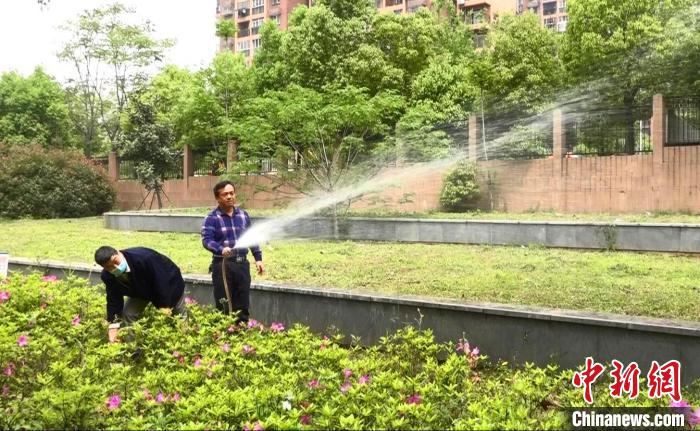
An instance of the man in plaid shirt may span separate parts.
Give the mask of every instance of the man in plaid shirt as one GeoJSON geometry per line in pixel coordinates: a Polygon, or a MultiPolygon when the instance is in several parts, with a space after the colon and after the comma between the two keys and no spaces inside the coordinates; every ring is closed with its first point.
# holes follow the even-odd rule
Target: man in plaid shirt
{"type": "MultiPolygon", "coordinates": [[[[226,314],[237,313],[239,321],[247,323],[249,316],[249,296],[251,279],[249,262],[247,258],[248,248],[242,249],[235,248],[236,242],[250,226],[250,218],[246,211],[236,206],[235,185],[229,181],[221,181],[215,185],[213,190],[218,206],[209,213],[204,220],[201,231],[202,245],[214,255],[209,269],[212,274],[216,307],[226,314]]],[[[250,250],[254,258],[258,274],[264,274],[264,265],[262,261],[262,253],[259,246],[251,246],[250,250]]]]}

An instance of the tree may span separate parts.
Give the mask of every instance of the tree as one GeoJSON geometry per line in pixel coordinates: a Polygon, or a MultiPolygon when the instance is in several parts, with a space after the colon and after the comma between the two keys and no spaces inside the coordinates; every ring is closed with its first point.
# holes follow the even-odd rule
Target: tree
{"type": "Polygon", "coordinates": [[[80,14],[77,20],[69,23],[62,28],[71,34],[70,40],[59,54],[59,59],[74,64],[77,77],[70,81],[82,103],[83,115],[78,117],[84,121],[79,125],[83,136],[85,154],[89,156],[95,149],[99,128],[101,126],[113,146],[120,139],[121,127],[120,116],[127,104],[130,92],[137,86],[145,83],[145,68],[162,59],[164,50],[173,44],[168,40],[156,40],[152,38],[153,28],[149,21],[139,24],[130,24],[129,21],[134,11],[117,2],[104,8],[87,10],[80,14]]]}
{"type": "Polygon", "coordinates": [[[229,40],[235,36],[237,32],[236,25],[233,21],[229,20],[220,20],[216,25],[216,30],[215,34],[217,37],[224,38],[225,42],[226,49],[230,49],[229,40]]]}
{"type": "Polygon", "coordinates": [[[319,189],[325,192],[333,192],[349,178],[354,167],[359,166],[371,153],[372,148],[380,141],[379,137],[388,131],[387,125],[395,122],[403,107],[403,99],[395,94],[381,93],[371,97],[363,90],[352,87],[330,88],[320,91],[293,85],[282,91],[269,92],[251,103],[250,115],[235,127],[241,141],[244,160],[253,161],[263,157],[277,157],[280,161],[297,156],[303,169],[294,173],[296,190],[304,193],[319,189]]]}
{"type": "Polygon", "coordinates": [[[70,119],[66,93],[57,82],[40,68],[36,68],[34,72],[26,78],[14,72],[5,73],[0,76],[0,142],[15,143],[22,143],[35,142],[46,148],[65,148],[75,146],[76,140],[70,119]]]}
{"type": "Polygon", "coordinates": [[[141,205],[146,201],[148,195],[152,193],[151,208],[153,203],[153,198],[157,199],[158,207],[162,209],[163,182],[168,171],[175,167],[180,154],[172,147],[172,133],[169,127],[157,121],[154,108],[146,103],[139,97],[134,97],[127,112],[127,120],[124,126],[124,133],[116,148],[120,150],[120,156],[134,161],[139,180],[144,186],[148,192],[141,205]]]}
{"type": "Polygon", "coordinates": [[[627,127],[626,150],[633,154],[635,147],[634,119],[633,112],[634,106],[643,90],[655,87],[667,79],[666,74],[673,72],[664,68],[651,67],[655,52],[668,36],[665,29],[670,19],[688,7],[690,0],[569,0],[568,6],[569,21],[566,34],[564,56],[567,68],[575,83],[585,83],[595,77],[604,79],[603,95],[607,103],[623,104],[627,127]]]}
{"type": "Polygon", "coordinates": [[[489,32],[487,38],[487,45],[484,59],[488,64],[476,63],[472,73],[481,88],[487,90],[490,101],[486,104],[500,110],[533,112],[554,99],[556,92],[562,87],[564,68],[559,56],[558,42],[555,34],[541,25],[537,16],[529,12],[519,16],[509,15],[502,16],[489,32]]]}

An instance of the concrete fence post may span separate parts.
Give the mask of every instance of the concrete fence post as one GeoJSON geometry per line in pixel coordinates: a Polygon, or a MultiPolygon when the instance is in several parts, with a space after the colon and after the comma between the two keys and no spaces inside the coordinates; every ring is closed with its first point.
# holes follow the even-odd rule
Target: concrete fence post
{"type": "Polygon", "coordinates": [[[194,156],[192,150],[189,145],[185,145],[183,149],[183,179],[188,180],[186,179],[194,175],[194,156]]]}
{"type": "Polygon", "coordinates": [[[651,126],[651,139],[653,155],[653,162],[655,166],[659,166],[664,162],[663,154],[665,135],[666,135],[665,112],[664,102],[662,94],[655,94],[653,97],[651,126]]]}
{"type": "Polygon", "coordinates": [[[115,151],[110,151],[108,158],[108,175],[111,180],[115,181],[119,180],[119,162],[117,154],[115,151]]]}

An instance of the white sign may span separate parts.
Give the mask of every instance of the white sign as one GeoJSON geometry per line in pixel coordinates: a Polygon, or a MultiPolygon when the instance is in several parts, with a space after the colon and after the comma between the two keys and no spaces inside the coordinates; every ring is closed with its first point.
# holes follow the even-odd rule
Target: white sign
{"type": "Polygon", "coordinates": [[[8,272],[9,260],[9,254],[5,252],[0,252],[0,278],[4,278],[7,277],[8,272]]]}

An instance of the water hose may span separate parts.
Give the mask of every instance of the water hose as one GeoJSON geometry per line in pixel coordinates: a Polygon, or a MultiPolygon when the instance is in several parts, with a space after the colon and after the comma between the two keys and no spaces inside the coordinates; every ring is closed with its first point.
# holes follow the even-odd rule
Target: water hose
{"type": "Polygon", "coordinates": [[[224,287],[225,292],[227,299],[228,304],[229,314],[233,313],[232,299],[227,280],[226,262],[227,262],[228,257],[223,255],[222,264],[222,276],[224,287]]]}

